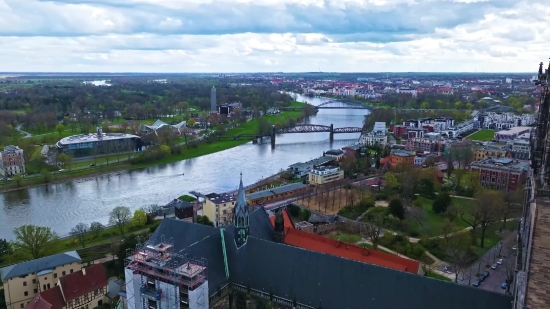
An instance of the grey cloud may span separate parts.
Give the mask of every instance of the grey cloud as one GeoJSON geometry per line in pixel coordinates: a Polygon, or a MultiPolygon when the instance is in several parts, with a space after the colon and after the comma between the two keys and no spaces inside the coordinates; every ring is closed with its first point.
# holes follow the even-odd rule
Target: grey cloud
{"type": "Polygon", "coordinates": [[[519,42],[525,42],[534,40],[536,37],[536,30],[531,28],[525,27],[517,27],[504,33],[498,34],[498,37],[508,39],[512,41],[519,42]]]}
{"type": "Polygon", "coordinates": [[[211,35],[249,33],[322,33],[338,41],[400,42],[414,39],[415,35],[432,34],[437,29],[448,29],[483,19],[486,13],[513,6],[514,0],[499,0],[469,3],[420,1],[414,5],[402,5],[391,8],[353,4],[348,4],[344,9],[293,4],[280,4],[276,6],[267,6],[250,3],[231,3],[231,5],[215,3],[191,4],[184,9],[169,8],[156,5],[117,0],[69,0],[43,1],[33,7],[27,6],[25,2],[10,0],[9,4],[20,20],[27,21],[18,27],[0,27],[0,35],[33,36],[76,36],[112,33],[127,34],[139,33],[211,35]],[[61,14],[63,4],[84,4],[105,9],[108,19],[112,17],[113,26],[81,24],[82,20],[61,14]],[[172,21],[172,25],[168,27],[162,25],[169,17],[172,21]],[[52,3],[57,6],[49,8],[52,3]]]}

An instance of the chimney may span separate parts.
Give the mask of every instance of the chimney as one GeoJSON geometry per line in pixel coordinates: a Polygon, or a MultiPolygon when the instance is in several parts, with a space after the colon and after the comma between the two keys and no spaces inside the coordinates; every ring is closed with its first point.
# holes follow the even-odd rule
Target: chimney
{"type": "Polygon", "coordinates": [[[81,270],[84,276],[86,275],[86,273],[85,268],[82,268],[81,270]]]}

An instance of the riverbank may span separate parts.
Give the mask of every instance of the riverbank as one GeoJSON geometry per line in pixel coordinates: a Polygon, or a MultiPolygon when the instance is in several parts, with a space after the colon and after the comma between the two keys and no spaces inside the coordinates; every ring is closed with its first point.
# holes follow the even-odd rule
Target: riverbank
{"type": "MultiPolygon", "coordinates": [[[[142,169],[154,166],[167,164],[198,157],[222,151],[246,144],[252,140],[252,138],[240,138],[236,140],[229,139],[206,142],[195,148],[185,149],[183,153],[177,154],[171,154],[161,159],[150,162],[135,164],[128,162],[115,162],[107,164],[97,164],[89,167],[71,171],[55,172],[50,174],[50,179],[46,182],[45,177],[37,176],[23,178],[19,184],[14,180],[8,181],[0,183],[0,193],[13,191],[69,181],[110,174],[118,172],[142,169]]],[[[256,118],[241,125],[227,131],[224,135],[254,134],[258,132],[260,118],[256,118]]],[[[261,116],[271,124],[276,125],[280,125],[289,118],[297,119],[302,116],[300,111],[285,111],[278,114],[261,116]]],[[[306,104],[293,101],[292,106],[305,106],[306,104]]]]}

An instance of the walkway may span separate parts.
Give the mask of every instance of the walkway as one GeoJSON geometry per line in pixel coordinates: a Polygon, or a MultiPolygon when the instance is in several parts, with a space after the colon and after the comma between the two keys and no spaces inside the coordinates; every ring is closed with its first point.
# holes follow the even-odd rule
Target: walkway
{"type": "Polygon", "coordinates": [[[16,127],[15,129],[21,133],[25,135],[24,138],[32,137],[33,135],[31,133],[21,130],[22,124],[21,124],[17,126],[16,127]]]}

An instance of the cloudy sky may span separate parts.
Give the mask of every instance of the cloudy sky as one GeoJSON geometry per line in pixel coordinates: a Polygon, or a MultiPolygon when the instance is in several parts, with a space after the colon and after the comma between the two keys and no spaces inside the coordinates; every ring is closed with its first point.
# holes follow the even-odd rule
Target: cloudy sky
{"type": "Polygon", "coordinates": [[[0,0],[0,71],[127,72],[297,72],[309,71],[374,72],[430,71],[435,72],[535,72],[540,61],[546,61],[550,55],[550,5],[544,0],[243,0],[0,0]]]}

